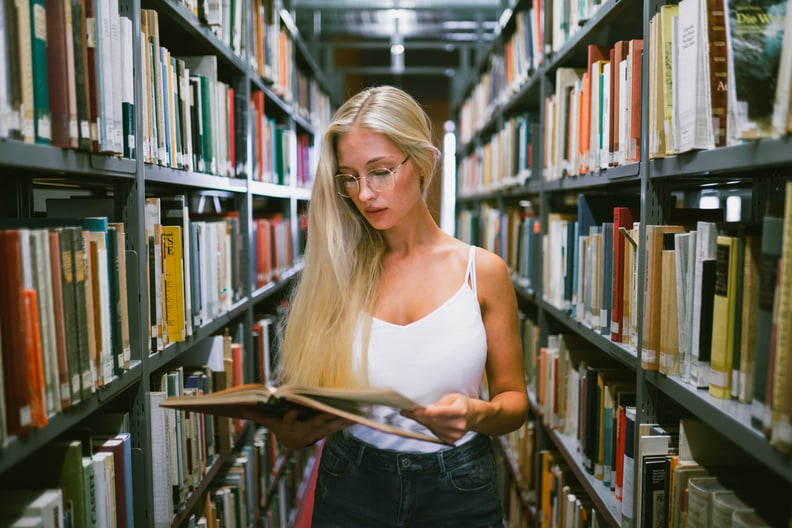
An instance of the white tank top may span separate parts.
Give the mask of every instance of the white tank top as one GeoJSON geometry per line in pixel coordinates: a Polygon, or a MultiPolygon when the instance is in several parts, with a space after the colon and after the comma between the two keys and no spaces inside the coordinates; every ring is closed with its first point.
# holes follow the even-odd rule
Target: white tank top
{"type": "MultiPolygon", "coordinates": [[[[478,398],[487,355],[486,334],[477,297],[475,265],[475,247],[471,245],[466,273],[459,289],[443,304],[422,318],[407,325],[399,325],[373,318],[368,354],[369,380],[372,387],[390,387],[422,405],[434,403],[447,393],[459,393],[478,398]]],[[[431,452],[447,448],[443,445],[387,434],[359,424],[349,428],[351,434],[363,441],[383,449],[418,452],[431,452]]],[[[375,412],[392,423],[418,432],[431,434],[426,427],[387,408],[376,408],[375,412]]],[[[356,358],[361,359],[360,330],[359,325],[354,353],[356,358]]],[[[456,445],[462,444],[474,436],[475,432],[468,432],[456,445]]]]}

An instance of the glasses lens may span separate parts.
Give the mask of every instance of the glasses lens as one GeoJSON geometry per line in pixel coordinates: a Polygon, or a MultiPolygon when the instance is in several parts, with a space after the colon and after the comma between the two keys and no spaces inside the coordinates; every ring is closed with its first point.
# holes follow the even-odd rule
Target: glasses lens
{"type": "Polygon", "coordinates": [[[335,178],[337,192],[342,196],[349,197],[357,193],[358,191],[358,180],[352,176],[348,175],[337,175],[335,178]]]}
{"type": "Polygon", "coordinates": [[[386,168],[371,170],[367,175],[367,181],[370,188],[376,192],[389,189],[394,186],[394,175],[392,171],[386,168]]]}

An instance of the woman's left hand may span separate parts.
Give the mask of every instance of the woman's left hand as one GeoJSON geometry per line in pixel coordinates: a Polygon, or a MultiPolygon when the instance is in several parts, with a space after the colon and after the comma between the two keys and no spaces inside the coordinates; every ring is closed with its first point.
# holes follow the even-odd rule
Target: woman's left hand
{"type": "Polygon", "coordinates": [[[441,440],[447,443],[452,444],[464,436],[466,432],[473,428],[476,423],[478,415],[478,406],[485,402],[470,398],[460,393],[449,393],[435,403],[413,411],[402,411],[403,415],[413,419],[427,427],[441,440]]]}

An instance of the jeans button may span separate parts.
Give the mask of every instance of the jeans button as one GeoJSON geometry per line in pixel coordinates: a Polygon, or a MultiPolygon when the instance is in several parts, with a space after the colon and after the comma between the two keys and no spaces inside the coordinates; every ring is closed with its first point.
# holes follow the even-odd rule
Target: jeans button
{"type": "Polygon", "coordinates": [[[404,458],[401,461],[401,465],[405,468],[406,468],[410,467],[411,463],[410,459],[404,458]]]}

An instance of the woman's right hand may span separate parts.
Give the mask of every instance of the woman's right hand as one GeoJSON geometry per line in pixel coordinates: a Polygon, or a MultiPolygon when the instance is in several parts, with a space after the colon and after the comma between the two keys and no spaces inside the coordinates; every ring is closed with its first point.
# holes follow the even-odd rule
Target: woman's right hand
{"type": "Polygon", "coordinates": [[[256,422],[273,432],[280,443],[285,447],[291,449],[299,449],[313,444],[319,440],[337,431],[352,425],[352,422],[328,413],[319,413],[306,418],[301,418],[299,409],[291,409],[284,414],[282,418],[271,416],[259,417],[256,422]]]}

